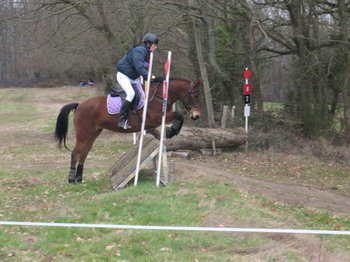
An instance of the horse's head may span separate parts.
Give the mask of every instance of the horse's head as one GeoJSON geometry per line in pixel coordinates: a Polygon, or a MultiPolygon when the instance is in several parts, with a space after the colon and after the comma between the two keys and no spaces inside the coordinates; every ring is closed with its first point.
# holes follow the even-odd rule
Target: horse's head
{"type": "Polygon", "coordinates": [[[203,81],[201,80],[195,82],[191,82],[186,80],[171,80],[170,82],[170,86],[172,86],[177,94],[178,98],[182,101],[186,108],[190,113],[190,117],[194,120],[198,119],[201,115],[200,98],[199,86],[200,87],[203,81]]]}

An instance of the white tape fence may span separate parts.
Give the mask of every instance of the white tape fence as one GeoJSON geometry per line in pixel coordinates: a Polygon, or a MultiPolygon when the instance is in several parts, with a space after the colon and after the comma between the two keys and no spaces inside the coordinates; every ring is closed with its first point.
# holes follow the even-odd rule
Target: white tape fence
{"type": "Polygon", "coordinates": [[[28,226],[47,227],[88,228],[120,229],[150,230],[158,230],[181,231],[193,231],[216,232],[232,232],[255,233],[270,233],[293,234],[315,234],[338,235],[350,235],[350,231],[332,230],[319,230],[297,229],[290,229],[248,228],[240,228],[218,227],[200,227],[164,226],[130,225],[97,224],[66,223],[42,222],[30,222],[8,221],[0,221],[0,226],[28,226]]]}

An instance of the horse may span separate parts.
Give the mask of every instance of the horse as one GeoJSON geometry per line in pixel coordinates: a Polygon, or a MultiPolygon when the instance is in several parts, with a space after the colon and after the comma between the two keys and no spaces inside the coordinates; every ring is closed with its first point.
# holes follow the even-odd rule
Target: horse
{"type": "MultiPolygon", "coordinates": [[[[73,121],[74,125],[76,142],[73,150],[71,154],[71,159],[70,168],[68,176],[68,183],[81,183],[83,180],[83,175],[84,163],[91,148],[95,140],[99,135],[103,129],[121,133],[125,133],[140,132],[142,123],[142,115],[143,107],[129,114],[128,121],[132,128],[126,130],[117,126],[119,114],[110,114],[107,109],[107,95],[89,98],[81,103],[74,103],[68,104],[62,107],[57,118],[55,130],[55,138],[58,143],[58,147],[61,148],[63,143],[65,148],[70,151],[66,145],[66,141],[68,130],[68,121],[70,112],[74,111],[74,117],[73,121]]],[[[172,112],[172,106],[176,101],[180,100],[188,111],[192,120],[198,119],[201,115],[201,109],[199,97],[199,88],[202,84],[202,80],[192,82],[184,79],[170,79],[168,86],[168,90],[167,105],[163,104],[163,85],[159,82],[150,82],[148,107],[145,125],[145,130],[151,131],[161,125],[162,119],[162,109],[166,109],[166,123],[173,121],[172,125],[166,129],[166,137],[170,138],[176,135],[180,132],[184,119],[180,112],[172,112]]]]}

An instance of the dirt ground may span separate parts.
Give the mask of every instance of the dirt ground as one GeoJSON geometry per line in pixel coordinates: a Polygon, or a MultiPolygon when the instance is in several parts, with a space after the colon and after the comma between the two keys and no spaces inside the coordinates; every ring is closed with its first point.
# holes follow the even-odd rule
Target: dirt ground
{"type": "MultiPolygon", "coordinates": [[[[182,182],[198,180],[199,177],[205,177],[214,182],[220,181],[224,183],[231,184],[239,189],[242,195],[262,197],[279,204],[286,204],[311,210],[322,210],[326,212],[330,212],[335,216],[339,215],[350,216],[350,194],[349,179],[350,171],[344,180],[340,181],[333,180],[329,182],[311,178],[300,178],[296,174],[310,163],[300,156],[280,154],[272,152],[234,152],[241,161],[233,161],[226,158],[228,154],[208,157],[194,156],[192,160],[176,159],[174,180],[182,182]],[[254,159],[246,162],[241,159],[254,159]],[[271,162],[266,165],[267,158],[271,162]],[[280,161],[281,156],[285,161],[280,161]]],[[[321,240],[316,235],[290,234],[279,234],[267,233],[263,235],[274,242],[254,248],[232,249],[236,253],[254,255],[257,261],[264,261],[269,254],[278,254],[286,250],[293,250],[302,257],[302,261],[317,262],[350,262],[349,254],[337,254],[331,253],[324,246],[321,240]]],[[[235,222],[227,220],[216,215],[212,220],[208,219],[207,226],[219,226],[224,223],[234,226],[235,222]]],[[[282,224],[269,225],[278,228],[290,224],[292,229],[295,222],[291,219],[282,224]]],[[[334,167],[335,163],[327,163],[327,167],[334,167]]],[[[237,221],[237,227],[242,227],[242,221],[237,221]]],[[[244,227],[257,227],[248,223],[244,227]]],[[[281,259],[279,261],[291,261],[281,259]]]]}
{"type": "MultiPolygon", "coordinates": [[[[318,179],[300,178],[296,174],[310,163],[300,156],[280,154],[272,152],[233,152],[237,157],[235,161],[227,159],[228,154],[204,157],[197,155],[190,160],[176,159],[174,180],[181,182],[198,180],[199,177],[206,177],[214,183],[220,181],[224,183],[231,184],[239,189],[242,195],[263,197],[273,202],[311,209],[316,209],[335,214],[350,216],[350,198],[349,175],[342,181],[338,181],[340,185],[336,185],[336,179],[329,183],[318,179]],[[247,161],[242,161],[242,159],[254,159],[247,161]],[[271,162],[266,165],[267,158],[271,162]],[[284,161],[279,160],[282,156],[284,161]]],[[[337,254],[331,253],[325,248],[320,239],[316,235],[276,234],[263,234],[275,242],[254,248],[232,249],[234,253],[253,254],[257,261],[263,261],[270,254],[277,254],[286,250],[293,250],[301,256],[305,261],[316,262],[350,262],[349,254],[337,254]]],[[[235,222],[227,220],[216,215],[212,220],[208,219],[207,226],[219,226],[224,223],[234,226],[235,222]]],[[[285,221],[284,225],[269,225],[278,228],[283,227],[287,224],[293,225],[295,221],[285,221]]],[[[242,221],[237,221],[237,227],[242,227],[242,221]]],[[[327,167],[334,167],[335,163],[328,163],[327,167]]],[[[244,227],[257,227],[248,223],[244,227]]],[[[281,259],[280,261],[291,261],[281,259]]]]}
{"type": "Polygon", "coordinates": [[[181,176],[181,180],[192,179],[198,176],[202,176],[232,184],[247,192],[247,193],[264,197],[272,201],[276,201],[301,207],[315,208],[320,209],[347,214],[350,214],[350,196],[349,191],[345,193],[337,193],[332,189],[323,188],[315,185],[310,185],[290,184],[283,182],[274,182],[248,176],[245,176],[234,174],[235,164],[233,163],[231,168],[231,172],[222,169],[221,165],[216,163],[201,163],[181,160],[176,162],[176,169],[179,174],[188,174],[188,170],[191,170],[192,177],[187,177],[181,176]]]}

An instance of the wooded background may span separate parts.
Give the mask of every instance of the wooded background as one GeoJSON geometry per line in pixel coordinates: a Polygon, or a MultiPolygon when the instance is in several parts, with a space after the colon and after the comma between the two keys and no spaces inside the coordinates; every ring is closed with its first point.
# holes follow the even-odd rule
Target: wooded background
{"type": "Polygon", "coordinates": [[[173,51],[171,76],[195,80],[200,78],[204,80],[203,96],[205,100],[208,126],[212,127],[217,123],[223,104],[234,105],[238,108],[243,108],[242,90],[244,81],[242,74],[247,66],[253,73],[251,80],[253,86],[252,97],[253,113],[261,119],[265,119],[264,103],[269,101],[280,102],[284,104],[283,117],[297,123],[308,137],[319,137],[331,132],[339,135],[345,143],[350,144],[350,0],[181,0],[177,1],[145,0],[0,0],[0,86],[33,85],[47,86],[79,83],[83,79],[92,78],[96,81],[105,81],[115,73],[115,63],[133,46],[139,44],[144,34],[150,32],[159,35],[160,43],[155,55],[154,74],[161,76],[168,49],[173,51]]]}

